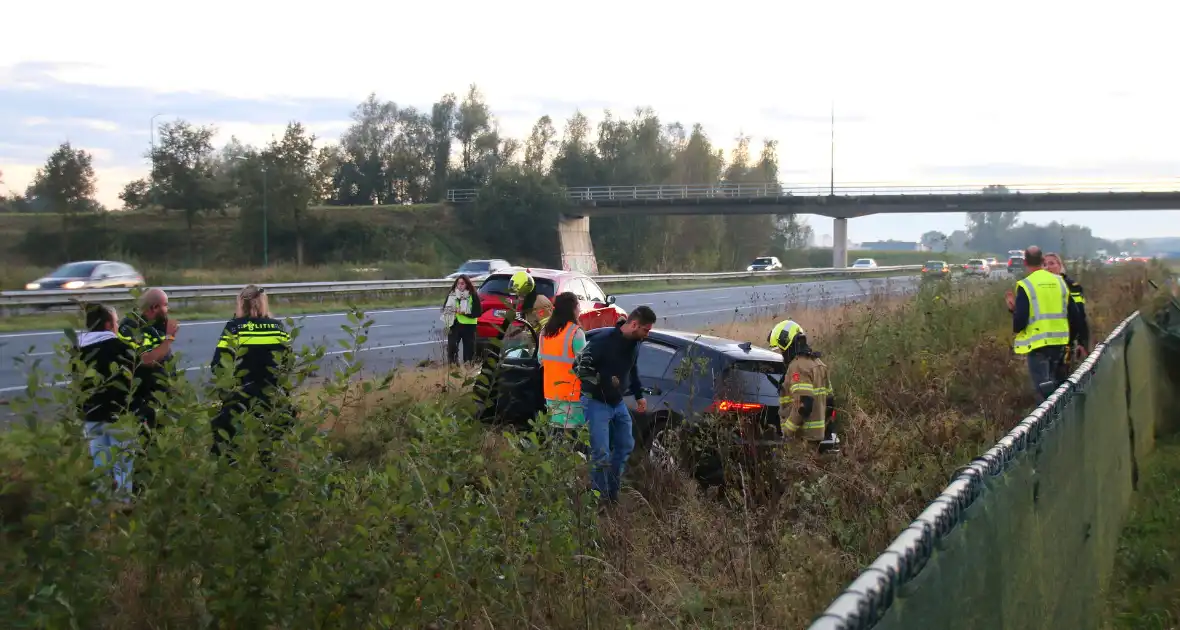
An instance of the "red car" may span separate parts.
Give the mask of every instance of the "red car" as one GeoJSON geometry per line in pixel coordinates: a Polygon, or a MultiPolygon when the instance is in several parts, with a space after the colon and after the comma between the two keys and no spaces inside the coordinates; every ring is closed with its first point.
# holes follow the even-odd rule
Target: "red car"
{"type": "MultiPolygon", "coordinates": [[[[572,292],[580,298],[580,322],[584,328],[590,329],[613,324],[627,316],[627,312],[615,305],[615,298],[606,294],[593,279],[579,272],[548,269],[526,268],[536,282],[537,291],[551,300],[559,293],[572,292]]],[[[483,313],[478,321],[477,334],[477,344],[495,337],[508,311],[508,298],[511,294],[510,281],[513,274],[523,268],[517,267],[500,270],[488,276],[478,289],[483,313]]]]}

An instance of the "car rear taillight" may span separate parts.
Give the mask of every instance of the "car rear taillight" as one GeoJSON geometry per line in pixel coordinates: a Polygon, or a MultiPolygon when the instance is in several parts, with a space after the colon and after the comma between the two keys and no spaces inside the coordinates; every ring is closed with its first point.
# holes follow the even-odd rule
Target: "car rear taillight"
{"type": "Polygon", "coordinates": [[[723,413],[746,412],[755,412],[763,410],[766,406],[756,403],[746,403],[724,400],[714,402],[711,411],[723,413]]]}

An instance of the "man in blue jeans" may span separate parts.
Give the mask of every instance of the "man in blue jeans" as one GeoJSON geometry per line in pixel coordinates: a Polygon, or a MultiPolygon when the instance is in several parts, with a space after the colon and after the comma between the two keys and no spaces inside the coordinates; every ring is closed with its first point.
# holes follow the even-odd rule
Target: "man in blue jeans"
{"type": "Polygon", "coordinates": [[[636,366],[639,346],[657,320],[651,307],[641,306],[631,312],[626,321],[611,328],[596,329],[587,334],[587,344],[578,357],[576,371],[582,383],[582,401],[585,419],[590,435],[592,488],[600,493],[606,503],[617,503],[624,466],[634,447],[632,428],[632,418],[623,398],[628,392],[635,397],[639,414],[647,410],[636,366]]]}

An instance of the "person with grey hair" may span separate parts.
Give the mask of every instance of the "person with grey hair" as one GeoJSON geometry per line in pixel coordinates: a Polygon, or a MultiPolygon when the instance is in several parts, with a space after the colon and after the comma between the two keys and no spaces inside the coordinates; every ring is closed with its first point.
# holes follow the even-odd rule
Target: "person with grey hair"
{"type": "Polygon", "coordinates": [[[166,392],[169,375],[167,367],[172,356],[172,346],[179,328],[178,322],[168,317],[168,295],[157,287],[143,292],[138,301],[138,308],[127,315],[120,323],[117,333],[118,337],[130,345],[135,352],[137,360],[134,376],[136,382],[133,395],[133,411],[141,418],[148,429],[155,429],[157,422],[156,393],[166,392]]]}

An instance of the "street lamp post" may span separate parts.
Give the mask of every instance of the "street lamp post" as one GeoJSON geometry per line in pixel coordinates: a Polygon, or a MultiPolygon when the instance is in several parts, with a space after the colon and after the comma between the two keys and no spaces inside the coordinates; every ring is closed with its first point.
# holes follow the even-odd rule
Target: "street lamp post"
{"type": "MultiPolygon", "coordinates": [[[[156,113],[150,119],[150,138],[151,156],[150,160],[152,168],[154,169],[154,156],[155,146],[154,137],[156,128],[154,120],[164,114],[156,113]]],[[[158,198],[157,187],[153,184],[151,188],[153,205],[158,205],[158,198]]]]}
{"type": "Polygon", "coordinates": [[[268,195],[267,174],[267,168],[264,163],[262,167],[263,179],[263,201],[262,205],[263,213],[263,249],[264,267],[268,267],[268,208],[267,199],[268,195]]]}

